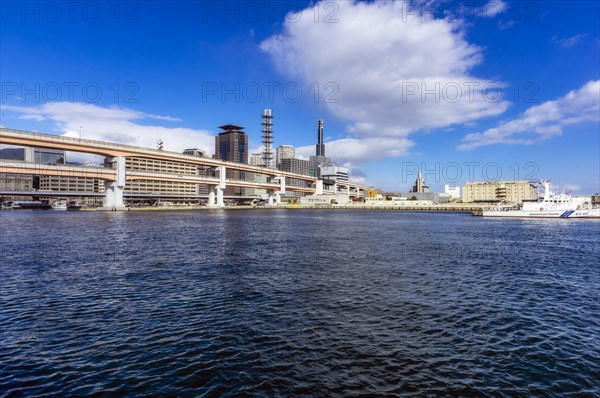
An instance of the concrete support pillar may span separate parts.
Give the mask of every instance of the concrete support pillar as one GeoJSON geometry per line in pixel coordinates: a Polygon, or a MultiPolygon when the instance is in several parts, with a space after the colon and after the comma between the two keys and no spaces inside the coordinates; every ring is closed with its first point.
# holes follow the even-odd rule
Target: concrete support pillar
{"type": "Polygon", "coordinates": [[[226,168],[224,165],[220,165],[222,166],[219,166],[219,184],[222,189],[225,189],[226,187],[226,168]]]}
{"type": "Polygon", "coordinates": [[[281,197],[280,192],[275,192],[273,196],[274,196],[275,204],[279,205],[280,203],[281,205],[281,197]]]}
{"type": "Polygon", "coordinates": [[[286,181],[285,177],[277,177],[279,178],[280,186],[280,191],[278,191],[282,194],[285,194],[286,192],[286,181]]]}
{"type": "Polygon", "coordinates": [[[320,179],[316,181],[316,190],[315,195],[323,195],[323,180],[320,180],[320,179]]]}
{"type": "Polygon", "coordinates": [[[350,187],[351,186],[347,185],[347,197],[350,198],[350,187]]]}
{"type": "Polygon", "coordinates": [[[224,201],[223,194],[224,196],[224,191],[226,188],[226,168],[224,165],[220,165],[219,168],[219,184],[216,188],[216,206],[221,208],[225,206],[224,201]]]}
{"type": "Polygon", "coordinates": [[[268,197],[268,205],[271,206],[274,204],[274,200],[273,193],[271,192],[269,192],[268,197]]]}
{"type": "Polygon", "coordinates": [[[215,193],[215,187],[213,186],[209,186],[208,201],[207,206],[210,207],[214,207],[216,206],[215,193]]]}
{"type": "Polygon", "coordinates": [[[216,206],[221,208],[225,206],[224,202],[223,193],[223,189],[219,186],[218,186],[215,188],[216,192],[216,206]]]}
{"type": "Polygon", "coordinates": [[[105,197],[104,206],[100,209],[107,210],[126,210],[123,199],[126,178],[125,161],[125,157],[114,157],[109,161],[113,163],[113,167],[116,171],[116,181],[105,181],[105,197]]]}

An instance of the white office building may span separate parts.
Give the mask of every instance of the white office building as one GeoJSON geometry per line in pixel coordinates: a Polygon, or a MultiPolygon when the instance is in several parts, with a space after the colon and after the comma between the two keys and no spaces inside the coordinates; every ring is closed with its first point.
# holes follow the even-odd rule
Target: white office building
{"type": "Polygon", "coordinates": [[[280,145],[276,150],[276,163],[277,165],[281,164],[282,160],[285,159],[291,159],[295,158],[295,149],[293,146],[287,145],[280,145]]]}
{"type": "Polygon", "coordinates": [[[461,187],[459,186],[451,186],[447,184],[444,187],[444,193],[447,194],[451,202],[452,201],[461,199],[461,187]]]}

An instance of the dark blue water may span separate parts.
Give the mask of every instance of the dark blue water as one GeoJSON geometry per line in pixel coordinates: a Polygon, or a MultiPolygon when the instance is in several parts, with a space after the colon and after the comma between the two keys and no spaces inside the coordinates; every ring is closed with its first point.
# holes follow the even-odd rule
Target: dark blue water
{"type": "Polygon", "coordinates": [[[242,211],[112,212],[13,212],[0,214],[0,329],[0,395],[5,396],[242,396],[489,396],[600,397],[600,222],[580,220],[493,220],[463,214],[378,211],[275,210],[242,211]]]}

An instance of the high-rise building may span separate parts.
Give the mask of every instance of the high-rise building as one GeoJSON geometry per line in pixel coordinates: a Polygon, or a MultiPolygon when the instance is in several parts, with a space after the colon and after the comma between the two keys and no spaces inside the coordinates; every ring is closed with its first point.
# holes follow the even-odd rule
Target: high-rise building
{"type": "Polygon", "coordinates": [[[295,158],[295,149],[293,146],[287,145],[280,145],[276,150],[276,163],[278,167],[282,162],[283,159],[291,159],[295,158]]]}
{"type": "Polygon", "coordinates": [[[248,138],[242,127],[230,124],[218,127],[223,130],[225,130],[216,136],[215,143],[215,158],[223,160],[241,163],[248,163],[248,138]]]}
{"type": "MultiPolygon", "coordinates": [[[[284,158],[278,165],[278,169],[282,171],[305,175],[311,175],[311,172],[313,165],[311,161],[293,158],[284,158]]],[[[286,178],[286,186],[309,187],[309,182],[303,180],[288,178],[286,178]]],[[[304,196],[304,194],[295,192],[290,195],[297,196],[304,196]]]]}
{"type": "MultiPolygon", "coordinates": [[[[248,163],[248,137],[242,127],[230,124],[218,127],[223,130],[215,139],[215,158],[223,160],[241,163],[248,163]]],[[[227,169],[226,178],[241,180],[245,179],[245,173],[238,170],[233,170],[227,169]]],[[[241,196],[243,193],[243,188],[235,187],[226,187],[224,194],[230,196],[241,196]]]]}
{"type": "Polygon", "coordinates": [[[305,175],[311,175],[310,171],[312,166],[311,162],[307,160],[298,159],[294,158],[283,158],[280,163],[278,169],[282,171],[305,175]]]}

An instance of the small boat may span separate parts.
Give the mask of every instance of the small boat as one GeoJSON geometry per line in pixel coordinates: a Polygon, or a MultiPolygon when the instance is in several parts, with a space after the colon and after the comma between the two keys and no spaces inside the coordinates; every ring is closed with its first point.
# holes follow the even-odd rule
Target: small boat
{"type": "Polygon", "coordinates": [[[67,210],[72,211],[76,211],[81,210],[81,209],[83,206],[80,202],[72,201],[71,201],[67,203],[67,210]]]}
{"type": "Polygon", "coordinates": [[[53,210],[67,210],[67,202],[63,200],[58,200],[53,202],[52,207],[53,210]]]}
{"type": "Polygon", "coordinates": [[[544,188],[544,193],[541,199],[534,201],[524,201],[521,205],[517,205],[506,207],[499,206],[472,213],[485,217],[514,217],[537,218],[600,218],[600,208],[596,208],[589,204],[579,204],[573,201],[571,195],[564,193],[555,193],[551,191],[550,185],[550,181],[542,181],[541,184],[544,188]]]}
{"type": "Polygon", "coordinates": [[[1,211],[12,210],[14,209],[13,204],[12,202],[1,202],[0,205],[0,209],[1,211]]]}
{"type": "Polygon", "coordinates": [[[36,210],[48,210],[52,207],[46,202],[36,201],[15,201],[17,202],[13,202],[13,209],[36,210]]]}

